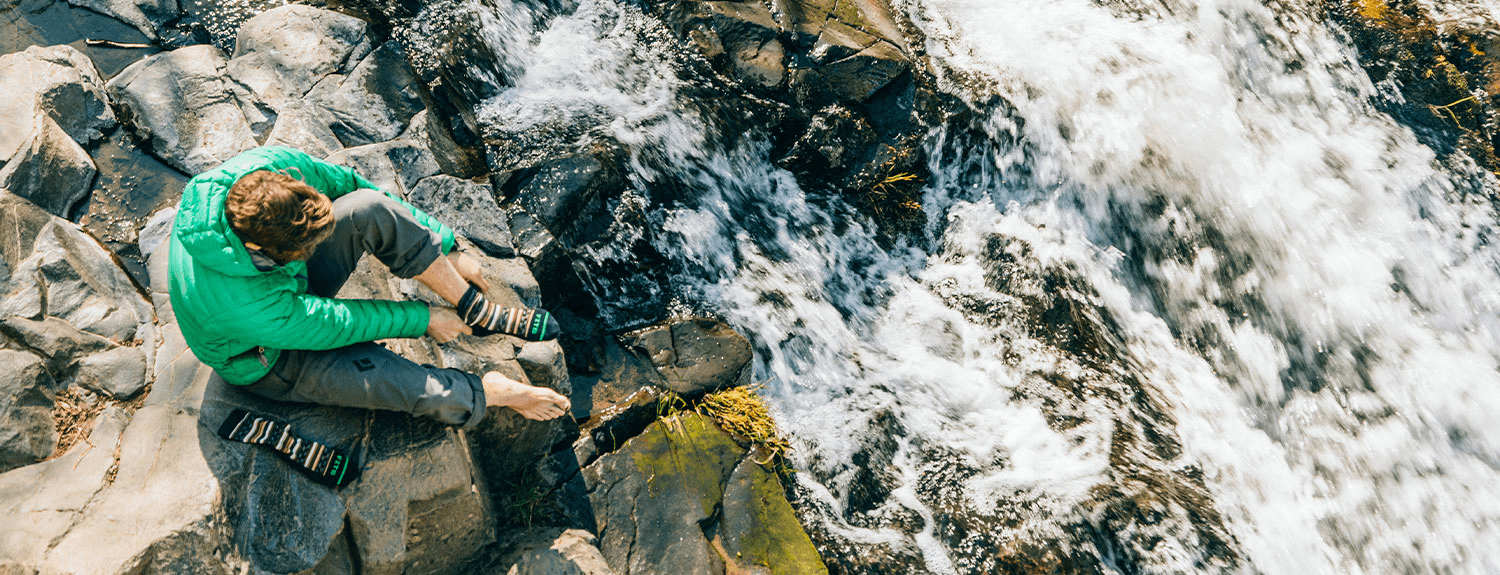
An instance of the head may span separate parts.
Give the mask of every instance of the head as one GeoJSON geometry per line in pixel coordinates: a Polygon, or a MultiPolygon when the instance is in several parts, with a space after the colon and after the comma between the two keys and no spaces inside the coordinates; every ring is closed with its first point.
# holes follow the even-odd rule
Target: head
{"type": "Polygon", "coordinates": [[[268,171],[256,171],[242,177],[230,189],[226,203],[228,218],[231,229],[248,247],[257,248],[279,263],[308,259],[317,245],[332,233],[334,220],[332,212],[332,202],[326,196],[307,184],[285,174],[268,171]]]}

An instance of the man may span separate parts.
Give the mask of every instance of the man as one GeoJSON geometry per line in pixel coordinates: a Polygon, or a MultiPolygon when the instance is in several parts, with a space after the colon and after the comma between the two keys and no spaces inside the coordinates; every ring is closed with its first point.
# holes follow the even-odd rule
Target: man
{"type": "MultiPolygon", "coordinates": [[[[533,420],[547,420],[563,415],[570,407],[568,399],[550,389],[523,384],[494,371],[479,376],[458,370],[418,365],[372,342],[385,338],[429,336],[444,343],[462,334],[505,332],[535,340],[555,338],[557,325],[545,312],[496,306],[481,295],[488,285],[476,261],[454,250],[454,231],[404,201],[382,193],[351,169],[326,163],[294,149],[270,146],[252,149],[187,182],[171,238],[169,290],[174,312],[189,348],[227,382],[270,399],[410,412],[446,423],[471,427],[483,419],[487,407],[508,407],[533,420]],[[463,311],[413,301],[349,300],[333,298],[365,253],[373,254],[398,277],[414,278],[463,311]]],[[[259,420],[228,421],[222,433],[247,442],[269,433],[249,431],[259,420]]]]}

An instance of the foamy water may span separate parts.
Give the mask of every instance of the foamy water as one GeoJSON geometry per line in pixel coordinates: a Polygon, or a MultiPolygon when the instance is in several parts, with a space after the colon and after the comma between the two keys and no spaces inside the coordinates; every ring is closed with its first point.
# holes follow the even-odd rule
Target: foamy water
{"type": "Polygon", "coordinates": [[[1500,573],[1500,375],[1500,260],[1491,246],[1496,218],[1486,198],[1458,184],[1472,177],[1461,164],[1444,167],[1404,129],[1368,105],[1377,91],[1312,6],[1231,0],[1104,5],[1078,0],[921,0],[901,5],[923,33],[944,88],[981,109],[976,125],[941,128],[930,137],[933,176],[923,197],[932,249],[882,248],[853,212],[809,197],[755,145],[718,150],[715,134],[681,104],[670,51],[650,41],[661,27],[629,5],[587,0],[531,36],[512,24],[494,25],[514,67],[513,84],[482,111],[487,122],[520,132],[548,123],[585,122],[632,150],[632,184],[643,199],[662,177],[685,182],[701,194],[691,206],[653,211],[658,247],[682,270],[674,280],[678,297],[720,314],[759,343],[757,374],[793,441],[804,491],[839,509],[860,472],[852,459],[873,440],[870,422],[888,416],[901,427],[887,465],[895,486],[883,505],[921,518],[912,532],[827,518],[831,532],[869,545],[913,540],[929,571],[977,573],[976,551],[942,534],[928,479],[951,461],[966,469],[952,489],[980,517],[1023,516],[1004,540],[1094,545],[1068,529],[1097,522],[1098,489],[1121,481],[1111,454],[1119,427],[1132,425],[1108,397],[1124,381],[1163,404],[1181,453],[1158,462],[1166,469],[1198,469],[1237,558],[1213,557],[1170,508],[1149,549],[1137,550],[1127,570],[1109,550],[1098,550],[1105,572],[1500,573]],[[1020,319],[1024,298],[995,287],[994,273],[1004,264],[1062,275],[1081,286],[1080,296],[1115,322],[1119,375],[1047,343],[1020,319]],[[1070,425],[1035,391],[1052,379],[1099,381],[1101,398],[1068,402],[1070,425]],[[998,261],[1000,251],[1018,256],[1020,265],[998,261]],[[997,311],[980,317],[972,301],[997,311]]]}

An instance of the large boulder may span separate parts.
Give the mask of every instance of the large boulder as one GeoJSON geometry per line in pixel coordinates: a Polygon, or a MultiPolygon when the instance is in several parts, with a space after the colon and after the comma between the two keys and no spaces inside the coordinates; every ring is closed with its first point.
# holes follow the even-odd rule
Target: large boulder
{"type": "Polygon", "coordinates": [[[623,575],[723,575],[724,558],[704,532],[723,500],[723,486],[746,451],[735,443],[731,437],[703,417],[688,413],[657,422],[614,453],[606,454],[583,471],[598,526],[599,547],[609,565],[623,575]]]}
{"type": "Polygon", "coordinates": [[[787,79],[787,51],[781,42],[779,26],[768,6],[758,1],[687,2],[680,4],[686,9],[672,13],[672,23],[677,32],[700,51],[719,71],[753,88],[774,89],[782,87],[787,79]]]}
{"type": "Polygon", "coordinates": [[[0,85],[6,86],[6,98],[0,100],[0,150],[0,163],[4,162],[20,149],[41,113],[51,117],[68,135],[80,144],[86,144],[102,137],[102,132],[116,125],[116,119],[110,107],[102,78],[90,58],[69,45],[46,46],[31,46],[24,51],[0,56],[0,85]]]}
{"type": "Polygon", "coordinates": [[[421,98],[419,81],[399,46],[388,41],[359,62],[347,75],[331,74],[315,86],[308,97],[332,116],[331,130],[346,147],[383,142],[396,138],[406,130],[412,118],[425,107],[421,98]]]}
{"type": "Polygon", "coordinates": [[[53,425],[52,410],[56,392],[56,384],[45,368],[41,359],[29,353],[0,349],[0,372],[6,375],[0,379],[0,472],[41,461],[56,449],[58,437],[53,425]]]}
{"type": "Polygon", "coordinates": [[[0,236],[0,268],[9,272],[0,276],[0,314],[40,320],[52,316],[68,322],[71,326],[121,344],[145,343],[144,351],[150,355],[154,331],[152,310],[129,277],[107,250],[75,224],[50,215],[24,199],[0,191],[0,220],[7,222],[7,233],[0,236]]]}
{"type": "Polygon", "coordinates": [[[0,187],[26,198],[55,215],[69,217],[76,205],[87,196],[98,172],[88,153],[63,131],[51,117],[42,114],[34,124],[34,128],[20,148],[0,169],[0,187]]]}
{"type": "Polygon", "coordinates": [[[33,47],[0,57],[0,85],[7,86],[6,98],[0,100],[0,187],[27,198],[54,214],[67,217],[88,193],[97,173],[96,166],[80,144],[87,144],[102,137],[102,131],[114,125],[115,117],[109,106],[98,72],[86,56],[70,46],[33,47]]]}
{"type": "Polygon", "coordinates": [[[122,109],[128,113],[129,122],[136,134],[156,156],[185,173],[196,174],[211,168],[241,152],[256,146],[258,141],[231,79],[227,75],[227,61],[218,49],[209,45],[196,45],[154,55],[129,66],[108,83],[110,93],[122,109]]]}
{"type": "Polygon", "coordinates": [[[367,24],[361,19],[329,10],[294,4],[268,10],[246,21],[237,34],[234,55],[227,65],[229,75],[248,88],[259,98],[279,111],[288,103],[299,100],[327,75],[334,73],[348,73],[373,47],[367,33],[367,24]]]}

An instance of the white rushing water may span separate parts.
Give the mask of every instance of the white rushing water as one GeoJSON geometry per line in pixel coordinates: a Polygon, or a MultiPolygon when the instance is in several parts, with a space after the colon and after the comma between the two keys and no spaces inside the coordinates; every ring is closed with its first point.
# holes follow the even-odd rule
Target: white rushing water
{"type": "MultiPolygon", "coordinates": [[[[1041,404],[1017,391],[1048,377],[1080,374],[1080,361],[1037,341],[1011,317],[976,318],[953,301],[1015,301],[991,285],[994,237],[1026,247],[1039,266],[1069,270],[1115,320],[1133,374],[1169,407],[1184,452],[1175,464],[1198,466],[1240,559],[1234,570],[1269,573],[1500,573],[1500,354],[1500,258],[1491,244],[1497,217],[1487,200],[1459,185],[1473,176],[1440,166],[1412,134],[1368,105],[1377,91],[1312,5],[1222,0],[1102,5],[1084,0],[915,0],[902,6],[921,30],[945,88],[981,108],[978,141],[955,125],[932,134],[933,175],[923,199],[936,249],[881,249],[866,226],[824,209],[756,147],[714,152],[713,136],[674,100],[679,86],[664,50],[642,40],[649,23],[636,9],[603,0],[586,0],[530,40],[502,39],[520,73],[486,111],[493,122],[593,121],[637,153],[632,176],[644,195],[666,166],[702,193],[696,204],[657,215],[661,249],[685,270],[677,279],[683,297],[712,309],[762,343],[757,376],[798,448],[795,464],[809,491],[832,501],[846,496],[869,419],[888,412],[902,428],[891,463],[898,487],[890,499],[923,519],[915,538],[928,570],[962,572],[967,552],[941,537],[919,485],[927,452],[954,452],[974,469],[958,487],[983,515],[1024,498],[1028,515],[1053,518],[1007,538],[1064,539],[1060,526],[1090,519],[1087,504],[1110,478],[1113,404],[1084,402],[1080,425],[1060,431],[1041,404]],[[998,95],[1014,107],[985,105],[998,95]]],[[[1187,535],[1168,536],[1133,572],[1207,572],[1187,535]]],[[[895,541],[898,533],[834,523],[839,536],[867,543],[895,541]]]]}

